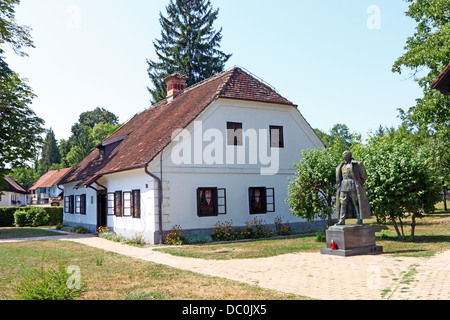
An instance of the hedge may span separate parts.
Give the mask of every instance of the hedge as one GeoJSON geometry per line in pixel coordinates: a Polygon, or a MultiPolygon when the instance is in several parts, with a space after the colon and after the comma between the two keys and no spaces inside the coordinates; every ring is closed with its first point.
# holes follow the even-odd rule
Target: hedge
{"type": "MultiPolygon", "coordinates": [[[[27,211],[32,207],[0,207],[0,227],[10,227],[14,226],[14,213],[18,210],[23,210],[27,211]]],[[[41,207],[48,213],[49,217],[48,225],[55,225],[63,223],[63,207],[41,207]]]]}

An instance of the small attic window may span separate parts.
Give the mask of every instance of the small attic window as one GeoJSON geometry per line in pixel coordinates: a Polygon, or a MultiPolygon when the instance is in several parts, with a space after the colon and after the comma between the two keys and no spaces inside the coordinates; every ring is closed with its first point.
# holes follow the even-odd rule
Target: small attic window
{"type": "Polygon", "coordinates": [[[127,135],[102,143],[96,147],[99,149],[99,159],[102,159],[110,154],[126,137],[127,139],[127,135]]]}

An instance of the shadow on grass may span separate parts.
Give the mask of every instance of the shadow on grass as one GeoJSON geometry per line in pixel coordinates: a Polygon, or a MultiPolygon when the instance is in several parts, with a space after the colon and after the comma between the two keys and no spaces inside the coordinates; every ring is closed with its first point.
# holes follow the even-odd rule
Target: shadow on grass
{"type": "Polygon", "coordinates": [[[55,231],[44,230],[39,228],[17,227],[5,227],[0,229],[0,239],[6,240],[4,239],[21,238],[30,238],[34,237],[53,236],[61,236],[66,234],[55,231]]]}
{"type": "Polygon", "coordinates": [[[408,244],[409,243],[446,243],[446,242],[450,243],[450,235],[426,235],[414,236],[414,238],[409,237],[411,236],[406,236],[406,240],[402,240],[397,237],[399,236],[388,236],[385,235],[381,236],[377,236],[376,239],[378,241],[391,241],[408,244]]]}

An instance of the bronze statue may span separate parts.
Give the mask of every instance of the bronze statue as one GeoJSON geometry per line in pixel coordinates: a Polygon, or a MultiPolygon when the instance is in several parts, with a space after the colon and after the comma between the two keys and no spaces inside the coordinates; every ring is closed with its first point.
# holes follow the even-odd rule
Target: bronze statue
{"type": "Polygon", "coordinates": [[[357,218],[357,225],[363,225],[363,219],[369,219],[371,214],[369,202],[363,186],[367,178],[366,170],[362,163],[354,160],[350,151],[344,151],[343,155],[344,161],[337,167],[336,172],[337,191],[336,200],[336,217],[339,218],[339,222],[335,225],[345,225],[345,219],[357,218]]]}

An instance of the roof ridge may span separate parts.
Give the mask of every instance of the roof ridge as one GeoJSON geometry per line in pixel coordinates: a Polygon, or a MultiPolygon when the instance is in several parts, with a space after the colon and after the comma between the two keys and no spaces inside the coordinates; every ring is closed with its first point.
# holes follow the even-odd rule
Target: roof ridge
{"type": "Polygon", "coordinates": [[[215,80],[220,77],[229,72],[233,70],[235,68],[230,68],[232,69],[225,70],[214,75],[201,81],[194,84],[186,88],[183,92],[184,93],[192,90],[197,88],[197,87],[212,81],[215,80]]]}

